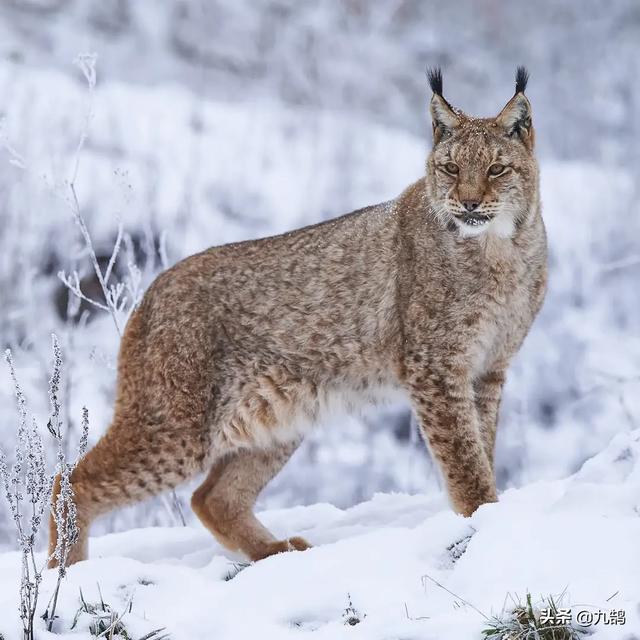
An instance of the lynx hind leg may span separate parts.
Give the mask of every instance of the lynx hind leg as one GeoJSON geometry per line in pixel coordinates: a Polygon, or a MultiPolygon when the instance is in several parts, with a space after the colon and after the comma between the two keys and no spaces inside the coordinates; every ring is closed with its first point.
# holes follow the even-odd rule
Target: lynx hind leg
{"type": "MultiPolygon", "coordinates": [[[[87,558],[89,528],[94,519],[119,507],[146,499],[176,486],[195,475],[201,470],[205,452],[196,438],[189,438],[190,425],[184,425],[170,432],[145,437],[144,431],[133,425],[117,424],[113,425],[98,443],[81,460],[71,476],[71,483],[77,515],[78,540],[69,550],[67,566],[87,558]]],[[[58,532],[55,520],[51,516],[49,526],[49,567],[56,567],[59,561],[51,556],[55,550],[58,532]]],[[[60,491],[60,480],[56,478],[52,495],[54,506],[60,491]]]]}
{"type": "Polygon", "coordinates": [[[299,445],[297,441],[277,448],[266,450],[239,450],[222,458],[216,462],[205,481],[193,494],[192,507],[204,525],[224,546],[233,551],[239,550],[254,562],[277,553],[293,550],[304,550],[311,547],[303,538],[294,537],[278,541],[258,520],[253,513],[253,508],[258,495],[265,486],[281,469],[299,445]]]}

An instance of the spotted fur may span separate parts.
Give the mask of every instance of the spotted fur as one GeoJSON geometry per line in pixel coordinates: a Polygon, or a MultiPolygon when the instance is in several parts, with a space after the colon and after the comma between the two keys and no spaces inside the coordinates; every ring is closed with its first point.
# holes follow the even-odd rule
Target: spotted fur
{"type": "Polygon", "coordinates": [[[205,470],[209,474],[192,499],[193,508],[207,528],[225,545],[256,559],[285,550],[307,548],[304,539],[275,540],[251,512],[258,493],[286,462],[310,428],[335,408],[349,408],[389,391],[402,394],[412,405],[426,440],[441,469],[454,509],[467,516],[483,503],[496,500],[493,455],[498,406],[508,364],[524,338],[542,302],[546,280],[546,246],[538,192],[538,178],[528,100],[520,90],[496,118],[474,119],[451,107],[438,92],[433,95],[434,147],[426,162],[426,175],[392,201],[362,209],[336,219],[271,238],[215,247],[181,261],[156,279],[128,323],[120,348],[116,402],[112,426],[72,473],[82,536],[70,555],[71,563],[86,558],[88,526],[98,515],[169,489],[205,470]]]}

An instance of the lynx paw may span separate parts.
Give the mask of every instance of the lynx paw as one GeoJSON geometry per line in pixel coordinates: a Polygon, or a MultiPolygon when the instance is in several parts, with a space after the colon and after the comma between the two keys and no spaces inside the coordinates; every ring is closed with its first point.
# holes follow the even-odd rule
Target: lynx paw
{"type": "Polygon", "coordinates": [[[291,548],[288,550],[292,550],[303,551],[312,548],[312,545],[303,538],[298,536],[290,537],[286,542],[288,542],[291,548]]]}
{"type": "Polygon", "coordinates": [[[303,551],[312,547],[303,537],[295,536],[284,540],[274,542],[266,545],[260,554],[253,560],[260,560],[275,554],[293,551],[303,551]]]}

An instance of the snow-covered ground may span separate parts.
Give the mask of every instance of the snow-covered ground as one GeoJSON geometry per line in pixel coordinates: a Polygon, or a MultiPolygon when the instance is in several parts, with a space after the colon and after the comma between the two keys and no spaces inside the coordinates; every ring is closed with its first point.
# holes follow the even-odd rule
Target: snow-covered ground
{"type": "MultiPolygon", "coordinates": [[[[335,640],[339,638],[449,640],[480,638],[488,620],[531,594],[534,601],[553,594],[571,612],[625,611],[625,626],[600,623],[591,627],[598,639],[636,638],[640,627],[640,430],[617,436],[607,448],[567,479],[536,483],[501,494],[499,503],[482,507],[468,520],[452,513],[442,494],[423,496],[384,494],[345,510],[326,504],[262,512],[259,517],[279,536],[304,535],[315,545],[312,550],[278,555],[240,569],[242,559],[223,550],[204,529],[195,527],[138,529],[91,539],[91,559],[71,568],[63,588],[55,636],[42,632],[38,638],[88,638],[89,616],[81,616],[75,631],[68,630],[80,605],[80,589],[87,603],[101,600],[118,612],[132,608],[123,619],[134,639],[163,626],[173,640],[239,640],[247,637],[274,640],[310,637],[335,640]]],[[[18,555],[10,552],[0,556],[0,631],[7,640],[19,640],[17,614],[18,555]]],[[[43,584],[43,601],[47,602],[55,576],[50,571],[43,584]]]]}

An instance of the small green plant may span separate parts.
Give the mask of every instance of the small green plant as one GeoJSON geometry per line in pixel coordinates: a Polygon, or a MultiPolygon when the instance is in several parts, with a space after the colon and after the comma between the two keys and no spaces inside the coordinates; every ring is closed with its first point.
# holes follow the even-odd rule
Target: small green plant
{"type": "Polygon", "coordinates": [[[514,607],[509,611],[504,611],[501,615],[490,618],[485,629],[481,632],[486,640],[579,640],[587,631],[574,627],[571,621],[571,617],[564,614],[553,595],[542,599],[535,607],[532,602],[531,593],[526,593],[526,603],[516,602],[514,607]]]}
{"type": "Polygon", "coordinates": [[[109,605],[105,603],[98,585],[100,601],[96,603],[87,602],[80,589],[80,600],[81,604],[75,616],[70,629],[74,629],[83,616],[90,616],[89,632],[92,637],[108,640],[168,640],[171,636],[162,633],[164,629],[154,630],[140,638],[134,638],[127,629],[123,621],[124,617],[132,611],[133,600],[131,599],[120,614],[109,605]]]}

